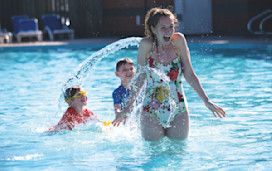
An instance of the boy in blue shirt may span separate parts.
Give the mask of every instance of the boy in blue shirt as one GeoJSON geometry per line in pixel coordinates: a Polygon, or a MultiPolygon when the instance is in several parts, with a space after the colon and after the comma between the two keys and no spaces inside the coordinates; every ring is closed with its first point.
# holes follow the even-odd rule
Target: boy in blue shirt
{"type": "Polygon", "coordinates": [[[116,88],[112,94],[113,99],[114,103],[114,108],[115,114],[116,114],[120,113],[123,109],[128,99],[130,92],[130,87],[128,87],[128,85],[136,72],[134,65],[134,63],[131,59],[127,58],[123,58],[119,60],[116,65],[116,73],[115,71],[116,76],[120,78],[121,80],[121,84],[117,89],[116,88]]]}

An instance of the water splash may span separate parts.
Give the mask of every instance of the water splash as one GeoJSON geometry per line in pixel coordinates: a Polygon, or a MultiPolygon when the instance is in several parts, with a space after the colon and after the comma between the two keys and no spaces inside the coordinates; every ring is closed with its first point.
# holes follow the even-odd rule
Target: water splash
{"type": "MultiPolygon", "coordinates": [[[[92,55],[80,64],[78,70],[72,74],[72,75],[62,87],[62,92],[59,98],[59,104],[58,106],[59,110],[59,114],[63,105],[63,103],[64,99],[63,94],[67,88],[73,85],[83,85],[85,80],[88,76],[95,65],[97,65],[99,61],[108,56],[124,48],[127,48],[131,46],[137,46],[138,48],[140,41],[143,39],[139,37],[129,37],[131,38],[127,38],[119,40],[103,48],[92,55]]],[[[130,86],[134,87],[135,88],[136,81],[141,74],[146,73],[152,73],[158,77],[164,82],[165,86],[169,91],[170,93],[170,88],[169,84],[170,80],[168,76],[163,72],[147,66],[142,66],[144,67],[138,67],[138,72],[134,77],[131,82],[130,86]]],[[[135,91],[139,93],[135,96],[137,97],[138,104],[134,106],[134,108],[131,116],[133,121],[141,108],[143,100],[145,96],[146,86],[146,80],[144,86],[141,90],[137,90],[135,91]]],[[[171,120],[174,116],[175,110],[171,110],[168,121],[165,125],[166,127],[170,127],[170,122],[171,120]]],[[[170,103],[171,109],[175,109],[176,108],[176,104],[170,97],[168,100],[170,103]]]]}
{"type": "Polygon", "coordinates": [[[108,56],[109,55],[114,53],[124,48],[127,48],[131,46],[138,46],[142,38],[138,37],[132,37],[128,38],[122,39],[110,44],[98,51],[93,54],[88,58],[80,64],[78,70],[72,74],[72,75],[62,87],[62,92],[59,98],[59,102],[58,106],[59,110],[60,111],[63,105],[64,98],[63,96],[63,92],[69,87],[73,85],[83,85],[85,80],[88,76],[88,75],[94,67],[96,65],[97,65],[100,60],[108,56]]]}
{"type": "MultiPolygon", "coordinates": [[[[137,82],[142,79],[143,79],[142,74],[145,74],[147,78],[148,77],[151,75],[153,76],[151,77],[155,77],[162,81],[164,86],[168,91],[168,92],[172,93],[172,91],[170,85],[170,79],[163,71],[153,68],[146,66],[138,66],[138,70],[137,72],[131,81],[129,85],[129,86],[133,87],[134,91],[137,92],[136,97],[137,104],[135,105],[131,116],[132,116],[132,119],[136,117],[139,114],[136,112],[143,108],[142,107],[146,93],[147,89],[147,84],[152,87],[156,87],[154,86],[152,81],[148,82],[145,80],[143,87],[140,87],[136,86],[137,82]]],[[[165,128],[166,127],[171,127],[170,123],[173,119],[175,117],[175,113],[177,109],[180,106],[177,106],[175,101],[170,97],[172,96],[169,96],[165,98],[167,98],[171,109],[171,111],[169,111],[169,116],[167,122],[163,124],[165,128]]]]}

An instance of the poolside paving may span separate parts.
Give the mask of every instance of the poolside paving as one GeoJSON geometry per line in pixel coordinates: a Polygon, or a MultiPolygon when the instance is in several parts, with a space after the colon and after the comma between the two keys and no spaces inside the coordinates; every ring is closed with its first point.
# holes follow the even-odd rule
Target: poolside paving
{"type": "MultiPolygon", "coordinates": [[[[0,44],[0,47],[13,47],[34,46],[56,46],[61,45],[82,44],[109,44],[116,41],[120,39],[121,38],[115,37],[100,37],[98,38],[87,38],[81,39],[65,40],[49,41],[45,41],[39,42],[37,41],[17,43],[17,42],[10,43],[0,44]]],[[[271,44],[272,46],[272,37],[261,37],[255,36],[257,37],[247,37],[227,36],[186,36],[187,42],[192,43],[211,43],[216,44],[237,43],[248,43],[267,44],[271,44]]]]}

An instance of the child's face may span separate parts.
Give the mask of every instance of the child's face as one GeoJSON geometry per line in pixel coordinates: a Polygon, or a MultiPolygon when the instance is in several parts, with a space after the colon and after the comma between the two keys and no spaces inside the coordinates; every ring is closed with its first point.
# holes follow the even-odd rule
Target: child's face
{"type": "Polygon", "coordinates": [[[87,92],[82,89],[79,90],[81,91],[79,91],[75,94],[73,99],[71,101],[72,105],[71,103],[71,106],[75,106],[82,107],[87,105],[87,92]]]}
{"type": "Polygon", "coordinates": [[[115,72],[117,77],[118,77],[123,81],[130,81],[133,77],[136,72],[134,66],[131,64],[127,63],[125,64],[120,66],[119,71],[117,71],[115,72]]]}

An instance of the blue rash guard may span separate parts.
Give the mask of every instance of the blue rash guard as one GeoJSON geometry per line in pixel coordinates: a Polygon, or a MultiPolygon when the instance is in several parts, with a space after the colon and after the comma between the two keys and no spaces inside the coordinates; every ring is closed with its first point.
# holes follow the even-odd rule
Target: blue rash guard
{"type": "Polygon", "coordinates": [[[130,90],[126,88],[122,85],[120,85],[117,89],[116,88],[112,94],[112,96],[114,101],[114,105],[117,104],[121,104],[121,111],[124,108],[129,96],[130,92],[130,90]]]}

